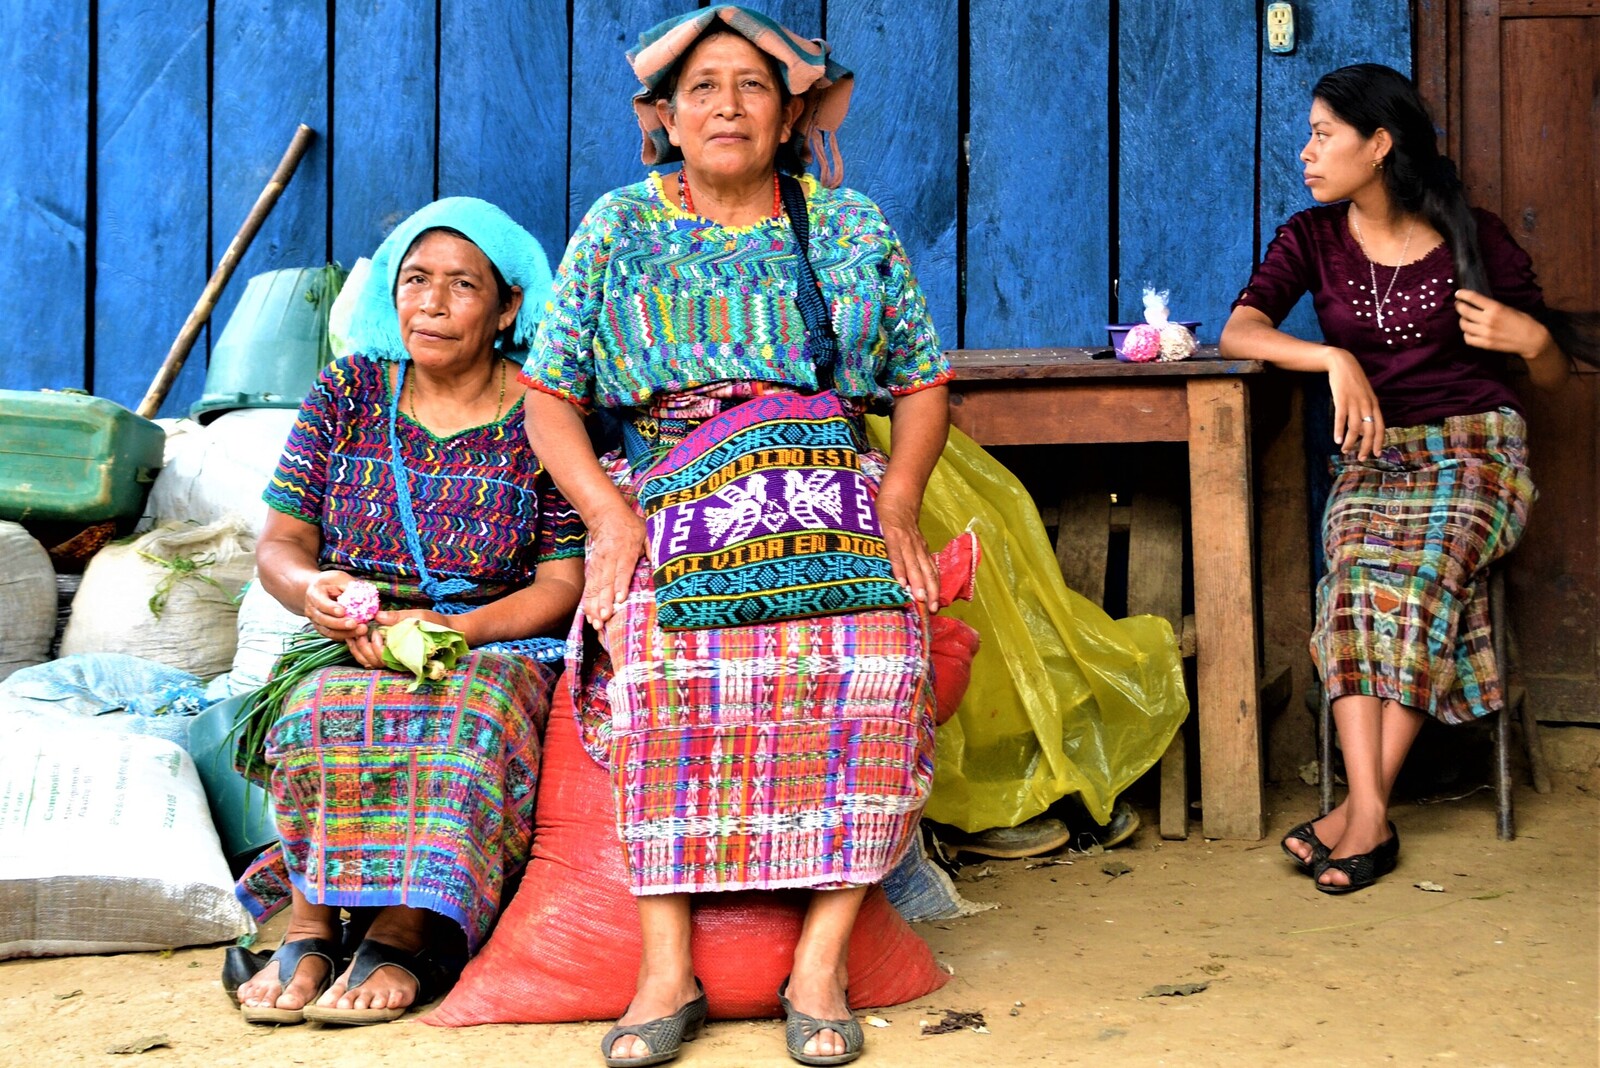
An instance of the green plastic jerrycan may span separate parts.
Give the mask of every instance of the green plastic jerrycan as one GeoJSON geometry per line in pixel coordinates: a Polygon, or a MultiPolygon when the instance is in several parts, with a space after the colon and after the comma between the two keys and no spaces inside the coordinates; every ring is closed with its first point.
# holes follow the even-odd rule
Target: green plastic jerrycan
{"type": "Polygon", "coordinates": [[[190,721],[188,750],[195,764],[208,798],[214,823],[226,856],[233,858],[255,854],[278,839],[271,797],[260,787],[248,781],[233,766],[236,737],[231,735],[235,720],[247,695],[242,694],[211,706],[190,721]]]}
{"type": "Polygon", "coordinates": [[[245,408],[298,408],[328,359],[327,317],[345,274],[336,264],[320,268],[288,268],[252,276],[238,304],[212,348],[203,395],[190,409],[191,417],[204,423],[229,410],[245,408]]]}
{"type": "Polygon", "coordinates": [[[86,523],[139,515],[154,479],[162,466],[166,434],[162,427],[109,400],[78,393],[0,390],[0,519],[86,523]]]}

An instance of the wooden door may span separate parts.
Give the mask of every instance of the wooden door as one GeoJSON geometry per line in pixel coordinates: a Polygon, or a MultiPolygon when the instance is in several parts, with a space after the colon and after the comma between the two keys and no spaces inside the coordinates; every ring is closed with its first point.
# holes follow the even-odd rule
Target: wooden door
{"type": "MultiPolygon", "coordinates": [[[[1471,202],[1497,212],[1533,259],[1548,302],[1554,307],[1600,309],[1600,0],[1460,0],[1455,4],[1422,1],[1418,9],[1418,75],[1446,130],[1451,153],[1460,162],[1471,202]]],[[[1511,558],[1511,604],[1522,675],[1538,719],[1600,722],[1600,416],[1600,372],[1582,368],[1558,397],[1523,391],[1528,406],[1534,475],[1541,492],[1526,539],[1511,558]]]]}

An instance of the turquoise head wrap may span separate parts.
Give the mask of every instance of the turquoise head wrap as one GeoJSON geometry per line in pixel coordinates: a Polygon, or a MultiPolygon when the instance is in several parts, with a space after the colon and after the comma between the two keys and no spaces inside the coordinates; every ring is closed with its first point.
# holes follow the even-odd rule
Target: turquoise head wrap
{"type": "Polygon", "coordinates": [[[371,270],[352,313],[349,331],[350,348],[371,358],[402,361],[410,359],[401,338],[394,294],[401,261],[417,237],[427,230],[444,227],[462,233],[482,251],[509,285],[522,288],[522,304],[505,343],[495,342],[504,355],[514,358],[528,348],[550,296],[552,277],[546,256],[538,241],[499,207],[472,196],[439,199],[414,213],[393,230],[372,256],[371,270]]]}

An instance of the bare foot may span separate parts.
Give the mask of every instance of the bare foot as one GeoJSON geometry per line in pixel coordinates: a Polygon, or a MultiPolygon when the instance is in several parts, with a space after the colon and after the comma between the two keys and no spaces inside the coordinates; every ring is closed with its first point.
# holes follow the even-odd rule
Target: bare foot
{"type": "MultiPolygon", "coordinates": [[[[418,982],[411,974],[397,967],[386,965],[379,967],[357,988],[348,988],[353,963],[318,1000],[318,1005],[340,1009],[395,1009],[411,1006],[418,992],[418,982]]],[[[424,947],[427,914],[424,910],[392,906],[382,910],[367,932],[366,938],[415,953],[424,947]]]]}
{"type": "MultiPolygon", "coordinates": [[[[322,956],[305,956],[300,962],[286,987],[281,981],[279,965],[276,961],[272,962],[249,981],[240,985],[237,991],[240,1005],[247,1008],[274,1008],[292,1011],[304,1008],[323,985],[332,966],[322,956]]],[[[332,923],[292,917],[285,934],[285,944],[307,938],[336,939],[332,923]]]]}
{"type": "MultiPolygon", "coordinates": [[[[659,978],[641,977],[635,996],[625,1013],[616,1023],[620,1026],[642,1024],[653,1020],[671,1016],[700,996],[701,992],[692,975],[659,978]]],[[[613,1058],[641,1058],[649,1054],[650,1050],[642,1038],[632,1035],[624,1035],[613,1041],[609,1055],[613,1058]]]]}
{"type": "MultiPolygon", "coordinates": [[[[1393,834],[1385,814],[1376,819],[1349,820],[1336,844],[1330,847],[1330,859],[1341,859],[1371,852],[1391,838],[1393,834]]],[[[1351,881],[1347,873],[1335,868],[1328,868],[1323,871],[1317,880],[1324,886],[1349,886],[1351,881]]]]}
{"type": "MultiPolygon", "coordinates": [[[[834,1020],[850,1019],[852,1014],[847,1001],[846,986],[848,975],[844,967],[831,971],[804,971],[798,968],[789,979],[785,994],[791,1005],[798,1011],[819,1019],[834,1020]]],[[[807,1056],[836,1056],[846,1053],[846,1043],[843,1036],[832,1030],[822,1030],[810,1038],[802,1049],[807,1056]]]]}
{"type": "MultiPolygon", "coordinates": [[[[1323,817],[1313,822],[1312,827],[1318,840],[1331,848],[1331,844],[1339,842],[1344,833],[1347,820],[1346,804],[1342,802],[1323,817]]],[[[1284,845],[1305,864],[1310,865],[1313,861],[1311,845],[1298,839],[1284,839],[1284,845]]]]}

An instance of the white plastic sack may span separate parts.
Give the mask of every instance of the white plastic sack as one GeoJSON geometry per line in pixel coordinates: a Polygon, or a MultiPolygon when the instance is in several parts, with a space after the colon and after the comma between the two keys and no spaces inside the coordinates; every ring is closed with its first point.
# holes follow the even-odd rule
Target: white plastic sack
{"type": "Polygon", "coordinates": [[[227,677],[228,696],[235,696],[261,687],[266,683],[287,639],[305,628],[308,621],[284,608],[274,597],[263,588],[257,578],[248,585],[239,606],[237,644],[231,671],[227,677]]]}
{"type": "Polygon", "coordinates": [[[225,942],[252,932],[255,926],[238,901],[194,764],[178,746],[155,738],[99,732],[70,720],[49,722],[25,715],[0,715],[0,960],[23,956],[113,953],[225,942]]]}
{"type": "Polygon", "coordinates": [[[347,276],[340,291],[330,311],[327,324],[330,350],[335,359],[342,358],[350,354],[353,348],[348,336],[354,310],[371,270],[371,260],[365,256],[357,260],[347,276]]]}
{"type": "Polygon", "coordinates": [[[169,425],[164,467],[150,491],[143,522],[147,527],[166,522],[212,523],[231,514],[240,517],[253,534],[259,534],[265,521],[267,506],[261,500],[297,415],[295,409],[253,408],[225,412],[205,426],[185,419],[169,425]]]}
{"type": "Polygon", "coordinates": [[[84,653],[125,653],[173,666],[205,680],[229,670],[236,647],[237,597],[254,570],[254,537],[237,517],[228,517],[204,527],[161,526],[128,543],[108,545],[93,557],[73,602],[72,613],[61,643],[62,656],[84,653]]]}
{"type": "Polygon", "coordinates": [[[54,568],[45,549],[20,524],[0,521],[0,680],[18,669],[47,661],[56,623],[57,598],[54,568]]]}

